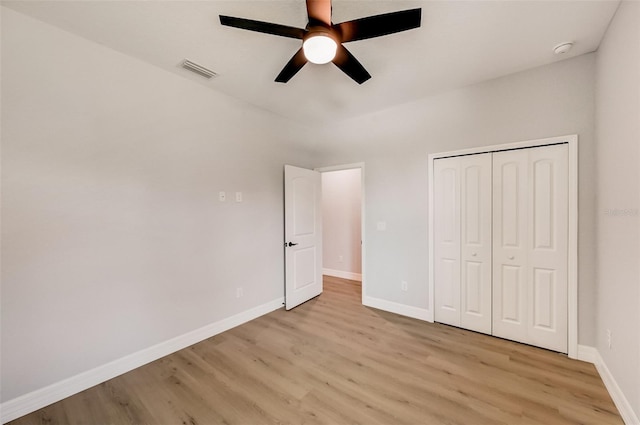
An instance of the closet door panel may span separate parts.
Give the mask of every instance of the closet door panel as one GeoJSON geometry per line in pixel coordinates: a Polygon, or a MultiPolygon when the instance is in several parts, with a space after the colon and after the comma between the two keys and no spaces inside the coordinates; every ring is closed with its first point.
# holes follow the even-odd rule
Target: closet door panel
{"type": "Polygon", "coordinates": [[[527,276],[527,208],[529,199],[527,195],[528,185],[528,155],[525,149],[493,153],[493,160],[493,310],[493,335],[521,342],[527,342],[527,299],[528,295],[527,276]]]}
{"type": "Polygon", "coordinates": [[[528,277],[530,283],[528,297],[529,327],[528,332],[529,344],[567,353],[567,307],[568,247],[568,145],[557,145],[529,150],[529,193],[528,208],[531,212],[528,225],[529,253],[529,264],[528,277]]]}
{"type": "Polygon", "coordinates": [[[460,157],[461,197],[460,207],[461,222],[461,327],[475,331],[490,334],[492,317],[491,284],[491,255],[492,249],[491,240],[492,236],[491,227],[492,157],[491,153],[482,154],[460,157]]]}
{"type": "Polygon", "coordinates": [[[435,290],[435,321],[460,327],[460,165],[459,158],[446,158],[434,160],[434,215],[435,261],[434,268],[435,290]]]}

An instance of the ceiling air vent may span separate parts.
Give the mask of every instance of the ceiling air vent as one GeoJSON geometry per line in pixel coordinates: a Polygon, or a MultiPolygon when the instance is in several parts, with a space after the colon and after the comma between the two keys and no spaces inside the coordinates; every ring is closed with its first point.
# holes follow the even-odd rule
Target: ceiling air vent
{"type": "Polygon", "coordinates": [[[210,79],[218,75],[213,71],[193,62],[186,59],[182,62],[182,67],[188,70],[206,78],[210,79]]]}

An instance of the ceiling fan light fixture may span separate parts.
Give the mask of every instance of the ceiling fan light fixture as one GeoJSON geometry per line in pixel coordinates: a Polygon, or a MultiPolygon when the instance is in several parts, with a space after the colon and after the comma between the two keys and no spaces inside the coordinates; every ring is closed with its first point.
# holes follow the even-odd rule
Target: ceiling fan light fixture
{"type": "Polygon", "coordinates": [[[306,38],[303,43],[303,48],[304,54],[307,60],[315,64],[325,64],[332,61],[335,57],[337,49],[337,43],[333,38],[328,35],[322,33],[320,34],[313,34],[306,38]]]}
{"type": "Polygon", "coordinates": [[[410,9],[370,16],[334,24],[332,20],[332,0],[306,0],[308,23],[304,29],[269,22],[219,15],[221,25],[257,32],[295,39],[302,40],[302,44],[274,80],[279,83],[286,83],[304,67],[307,62],[318,64],[334,63],[340,70],[360,85],[372,77],[357,59],[344,47],[344,43],[384,36],[421,27],[421,8],[410,9]]]}

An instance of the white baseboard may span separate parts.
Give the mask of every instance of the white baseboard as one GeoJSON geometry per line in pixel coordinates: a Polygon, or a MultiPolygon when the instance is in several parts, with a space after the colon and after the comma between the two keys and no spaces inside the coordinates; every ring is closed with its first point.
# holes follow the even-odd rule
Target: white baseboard
{"type": "Polygon", "coordinates": [[[610,395],[625,424],[630,425],[639,425],[640,421],[628,400],[618,385],[615,379],[611,373],[598,350],[594,347],[578,345],[578,359],[584,361],[589,362],[594,364],[610,395]]]}
{"type": "Polygon", "coordinates": [[[340,278],[358,281],[362,282],[362,275],[358,273],[355,273],[337,270],[325,268],[323,268],[323,274],[326,275],[340,278]]]}
{"type": "Polygon", "coordinates": [[[363,305],[390,312],[397,314],[414,318],[426,321],[432,321],[429,310],[421,308],[402,304],[390,301],[366,296],[364,296],[362,301],[363,305]]]}
{"type": "Polygon", "coordinates": [[[40,389],[5,402],[0,405],[0,418],[2,424],[13,420],[77,393],[82,391],[146,364],[235,327],[282,307],[284,302],[283,297],[274,300],[227,318],[171,339],[167,341],[129,355],[40,389]]]}
{"type": "Polygon", "coordinates": [[[596,364],[599,355],[597,349],[594,347],[583,345],[578,345],[578,352],[577,359],[586,362],[596,364]]]}

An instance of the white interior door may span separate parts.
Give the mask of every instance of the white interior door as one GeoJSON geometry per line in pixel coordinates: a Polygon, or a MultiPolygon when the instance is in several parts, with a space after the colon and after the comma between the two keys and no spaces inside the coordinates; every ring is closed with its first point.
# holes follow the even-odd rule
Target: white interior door
{"type": "Polygon", "coordinates": [[[321,207],[321,177],[319,172],[286,165],[284,171],[285,217],[285,309],[289,310],[306,301],[322,293],[322,230],[321,207]]]}
{"type": "Polygon", "coordinates": [[[567,290],[568,268],[568,145],[559,145],[494,153],[494,191],[493,310],[493,334],[502,337],[562,352],[567,352],[567,290]]]}
{"type": "Polygon", "coordinates": [[[460,323],[461,327],[483,333],[492,334],[492,300],[491,295],[492,242],[492,153],[481,154],[459,157],[460,165],[460,234],[461,264],[460,289],[461,303],[460,308],[461,316],[460,323]]]}
{"type": "Polygon", "coordinates": [[[435,308],[434,315],[435,321],[460,327],[461,316],[460,311],[460,189],[460,157],[453,157],[434,160],[434,254],[435,308]]]}
{"type": "Polygon", "coordinates": [[[526,310],[527,284],[527,246],[526,242],[527,232],[527,180],[528,176],[527,163],[527,150],[512,150],[493,153],[493,319],[493,335],[521,342],[527,343],[527,314],[526,310]]]}
{"type": "Polygon", "coordinates": [[[491,180],[492,166],[491,153],[439,159],[434,162],[435,262],[435,321],[490,334],[492,322],[491,277],[491,236],[491,197],[492,185],[491,180]]]}
{"type": "Polygon", "coordinates": [[[564,144],[529,150],[529,201],[528,209],[530,213],[528,227],[528,279],[529,283],[528,294],[528,343],[537,346],[565,353],[568,347],[567,335],[568,323],[568,192],[568,145],[564,144]]]}

